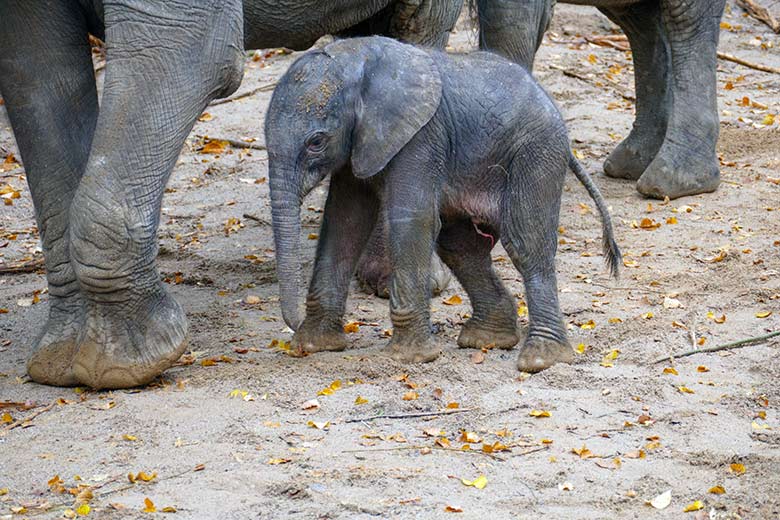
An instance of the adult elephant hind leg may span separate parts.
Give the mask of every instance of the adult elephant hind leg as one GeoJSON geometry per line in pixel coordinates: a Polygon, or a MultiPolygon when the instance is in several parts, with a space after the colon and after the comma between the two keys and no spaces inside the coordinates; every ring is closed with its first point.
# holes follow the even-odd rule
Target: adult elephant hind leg
{"type": "Polygon", "coordinates": [[[438,239],[438,251],[441,258],[452,271],[466,291],[472,304],[473,310],[472,317],[463,325],[458,340],[458,346],[465,348],[477,348],[492,347],[508,349],[516,345],[519,340],[516,324],[517,319],[515,302],[502,283],[493,268],[490,253],[494,244],[499,238],[497,231],[492,231],[492,235],[479,234],[471,220],[462,219],[444,223],[438,239]]]}
{"type": "Polygon", "coordinates": [[[27,368],[30,377],[36,382],[59,386],[71,386],[79,384],[72,371],[72,362],[77,350],[77,339],[84,321],[84,310],[81,294],[69,257],[69,209],[86,164],[97,118],[98,103],[87,35],[88,29],[82,14],[67,3],[52,1],[48,2],[10,2],[0,17],[0,84],[24,165],[32,196],[45,259],[49,294],[49,316],[34,344],[27,368]]]}
{"type": "Polygon", "coordinates": [[[232,92],[240,82],[242,67],[242,25],[240,1],[152,2],[104,2],[107,52],[106,76],[101,108],[86,170],[71,206],[71,260],[85,301],[86,321],[79,338],[79,349],[72,366],[78,382],[96,388],[120,388],[145,384],[156,377],[180,356],[184,349],[187,327],[184,311],[166,290],[156,269],[157,233],[163,191],[185,139],[199,114],[211,99],[232,92]]]}
{"type": "Polygon", "coordinates": [[[575,356],[567,338],[559,305],[555,266],[555,257],[557,245],[557,232],[561,195],[566,169],[565,162],[553,160],[554,155],[564,157],[568,152],[568,143],[562,143],[560,153],[550,153],[550,144],[540,144],[526,152],[521,172],[513,168],[511,194],[504,201],[503,213],[502,242],[508,254],[523,277],[529,316],[529,328],[517,361],[518,369],[525,372],[538,372],[560,362],[571,362],[575,356]]]}
{"type": "Polygon", "coordinates": [[[637,180],[653,160],[663,143],[667,128],[671,99],[669,92],[671,61],[667,40],[661,18],[660,4],[656,2],[646,2],[619,8],[601,9],[612,21],[619,25],[626,34],[631,46],[635,71],[634,79],[636,94],[636,118],[630,133],[615,149],[604,163],[604,171],[609,177],[637,180]]]}
{"type": "Polygon", "coordinates": [[[668,36],[672,58],[672,111],[664,143],[656,156],[638,181],[637,188],[644,195],[660,199],[666,197],[672,198],[714,191],[719,186],[720,176],[716,148],[719,131],[719,120],[717,112],[716,80],[717,58],[716,52],[720,29],[719,24],[726,0],[661,0],[661,7],[664,25],[668,36]]]}

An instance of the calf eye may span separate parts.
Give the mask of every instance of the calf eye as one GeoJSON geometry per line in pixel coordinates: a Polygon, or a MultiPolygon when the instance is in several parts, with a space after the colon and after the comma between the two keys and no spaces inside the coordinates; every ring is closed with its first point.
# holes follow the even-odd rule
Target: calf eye
{"type": "Polygon", "coordinates": [[[306,140],[306,147],[309,152],[313,153],[317,153],[321,152],[326,148],[328,139],[326,134],[323,132],[317,132],[309,136],[306,140]]]}

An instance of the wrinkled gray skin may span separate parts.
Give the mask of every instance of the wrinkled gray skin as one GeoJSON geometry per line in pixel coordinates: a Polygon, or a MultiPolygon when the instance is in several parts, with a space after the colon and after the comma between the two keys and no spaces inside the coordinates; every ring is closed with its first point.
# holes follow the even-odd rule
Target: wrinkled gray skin
{"type": "Polygon", "coordinates": [[[183,308],[167,293],[156,268],[157,234],[163,190],[181,149],[198,115],[212,99],[232,94],[241,82],[244,48],[288,47],[303,50],[324,34],[345,31],[357,33],[374,28],[417,43],[443,46],[459,13],[463,0],[276,0],[165,0],[3,0],[0,9],[0,86],[26,170],[45,255],[50,298],[49,317],[35,345],[27,370],[36,382],[64,386],[81,384],[97,388],[129,387],[147,383],[172,364],[184,350],[187,326],[183,308]],[[105,85],[99,110],[87,33],[104,38],[107,48],[105,85]]]}
{"type": "Polygon", "coordinates": [[[269,152],[269,178],[281,304],[284,321],[296,331],[292,344],[303,351],[342,350],[346,345],[342,322],[350,280],[375,221],[387,216],[391,265],[390,302],[393,336],[386,351],[394,360],[426,363],[441,353],[430,332],[428,267],[435,249],[467,292],[474,308],[457,341],[461,347],[480,348],[490,345],[511,349],[519,340],[515,302],[493,270],[490,251],[499,238],[524,279],[530,325],[518,360],[518,369],[533,373],[573,357],[559,309],[555,267],[559,210],[564,178],[570,166],[595,200],[603,220],[605,256],[615,275],[620,255],[613,238],[609,215],[601,195],[571,154],[565,124],[551,99],[522,67],[487,52],[458,57],[422,49],[385,38],[377,37],[343,40],[307,54],[292,65],[276,87],[266,118],[266,140],[269,152]],[[328,175],[331,179],[303,322],[299,312],[300,258],[300,206],[304,197],[328,175]]]}
{"type": "MultiPolygon", "coordinates": [[[[716,96],[716,52],[725,0],[561,0],[567,3],[596,6],[627,34],[633,53],[637,102],[635,123],[630,134],[612,153],[603,165],[606,174],[613,177],[637,180],[637,189],[646,196],[663,199],[714,191],[719,183],[719,167],[716,153],[719,125],[716,96]]],[[[552,0],[472,0],[476,5],[479,15],[481,45],[531,68],[535,53],[552,14],[552,0]]]]}

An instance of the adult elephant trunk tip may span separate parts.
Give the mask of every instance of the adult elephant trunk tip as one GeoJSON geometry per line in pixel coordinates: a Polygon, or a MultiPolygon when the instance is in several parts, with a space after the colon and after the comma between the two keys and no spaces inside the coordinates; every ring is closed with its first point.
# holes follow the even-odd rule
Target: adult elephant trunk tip
{"type": "Polygon", "coordinates": [[[280,289],[280,300],[283,318],[286,324],[293,330],[297,330],[302,320],[300,309],[300,281],[301,277],[300,240],[301,225],[300,220],[300,198],[292,193],[284,191],[271,190],[273,229],[276,250],[277,272],[280,289]]]}

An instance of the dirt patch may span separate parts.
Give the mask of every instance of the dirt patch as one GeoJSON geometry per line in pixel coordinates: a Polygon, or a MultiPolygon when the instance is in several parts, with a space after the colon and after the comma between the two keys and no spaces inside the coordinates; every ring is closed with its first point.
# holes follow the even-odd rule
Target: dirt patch
{"type": "MultiPolygon", "coordinates": [[[[667,204],[641,198],[631,183],[596,177],[611,208],[627,264],[620,282],[608,281],[600,254],[600,225],[585,191],[570,176],[562,207],[558,270],[561,302],[573,343],[585,345],[577,361],[522,380],[514,367],[516,352],[488,351],[480,364],[454,345],[469,300],[456,284],[433,302],[433,319],[445,352],[437,362],[422,366],[403,366],[377,356],[390,326],[386,302],[352,291],[347,320],[363,322],[347,351],[294,359],[269,344],[290,338],[279,315],[271,238],[266,156],[262,151],[232,149],[218,156],[195,153],[197,139],[184,151],[172,176],[162,213],[160,270],[190,317],[190,364],[171,368],[160,381],[141,390],[97,393],[43,387],[26,381],[24,367],[30,344],[46,314],[46,293],[32,306],[19,306],[46,286],[42,274],[3,276],[0,284],[0,368],[0,399],[44,404],[64,400],[23,427],[0,433],[0,500],[0,517],[23,518],[11,509],[26,506],[31,517],[56,518],[74,504],[73,495],[54,493],[47,482],[57,474],[67,487],[94,486],[91,517],[140,518],[146,497],[158,508],[176,507],[172,518],[447,518],[446,506],[462,509],[464,518],[680,518],[684,507],[699,499],[720,518],[776,518],[780,512],[780,417],[780,367],[776,343],[682,359],[673,364],[677,374],[662,373],[669,363],[651,364],[655,358],[692,348],[692,340],[710,346],[780,329],[780,185],[780,136],[777,128],[761,127],[766,115],[780,113],[780,78],[721,61],[719,77],[723,185],[717,193],[680,199],[667,204]],[[435,412],[456,401],[462,412],[432,417],[347,421],[379,415],[435,412]],[[644,503],[671,488],[672,503],[659,512],[644,503]],[[157,473],[151,482],[129,483],[127,473],[157,473]],[[497,443],[512,449],[486,456],[480,448],[497,443]],[[484,490],[462,484],[481,475],[488,479],[484,490]],[[329,395],[316,395],[337,379],[342,387],[329,395]],[[661,226],[650,230],[635,226],[647,217],[661,226]],[[321,407],[307,412],[300,405],[316,397],[321,407]],[[465,299],[460,306],[441,303],[455,293],[465,299]],[[744,95],[770,108],[742,106],[744,95]],[[446,437],[455,451],[439,450],[446,437]],[[550,412],[550,417],[533,417],[533,410],[550,412]],[[259,303],[245,304],[247,295],[258,296],[259,303]],[[722,485],[725,495],[708,492],[722,485]]],[[[553,32],[540,51],[535,74],[557,99],[569,124],[573,145],[593,173],[631,125],[634,107],[618,93],[632,90],[632,71],[627,52],[581,44],[577,33],[609,33],[611,26],[595,9],[558,5],[553,32]],[[594,79],[593,83],[566,76],[551,65],[578,70],[594,79]],[[617,64],[616,85],[596,83],[617,64]]],[[[212,119],[198,123],[193,134],[262,141],[263,116],[271,93],[262,93],[208,109],[212,119]]],[[[37,244],[28,189],[21,178],[4,177],[22,196],[0,212],[0,260],[10,265],[35,256],[37,244]]],[[[722,50],[777,67],[779,38],[733,8],[722,36],[722,50]],[[767,50],[752,44],[756,34],[775,47],[767,50]]],[[[263,62],[249,61],[241,93],[276,80],[296,57],[274,54],[263,62]]],[[[304,203],[304,234],[316,233],[326,189],[320,188],[304,203]]],[[[499,246],[493,254],[501,276],[516,295],[522,297],[520,278],[499,246]]],[[[462,27],[450,42],[454,51],[473,49],[474,35],[462,27]]],[[[5,114],[0,107],[0,147],[16,151],[5,114]]],[[[307,240],[303,254],[310,268],[316,240],[307,240]]],[[[39,410],[8,410],[14,421],[39,410]]]]}

